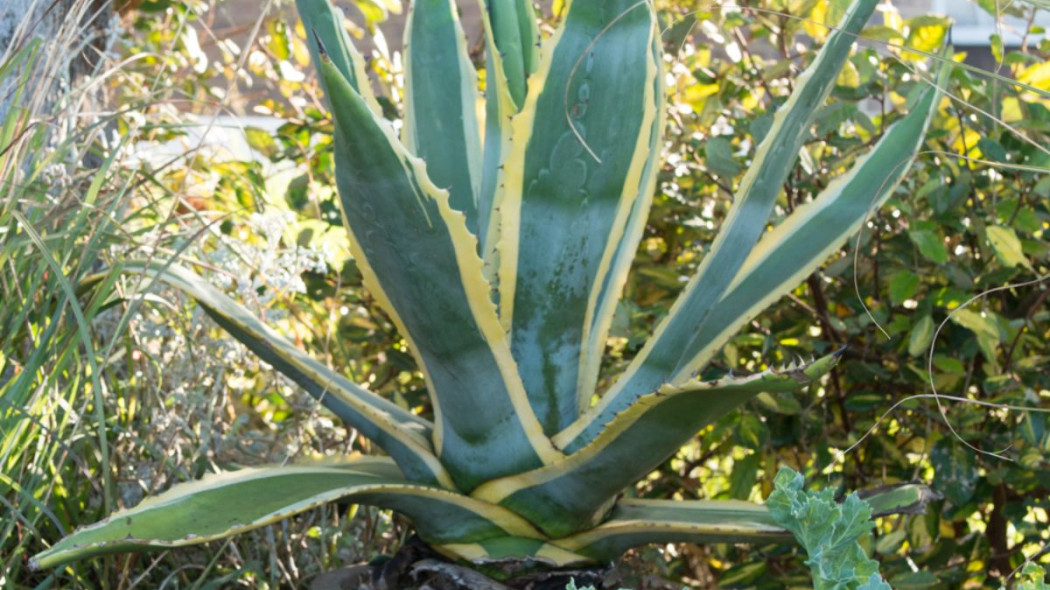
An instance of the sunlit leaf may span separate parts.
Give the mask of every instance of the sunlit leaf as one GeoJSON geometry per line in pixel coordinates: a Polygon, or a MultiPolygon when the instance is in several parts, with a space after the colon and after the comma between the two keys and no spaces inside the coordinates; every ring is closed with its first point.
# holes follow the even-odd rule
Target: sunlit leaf
{"type": "Polygon", "coordinates": [[[948,250],[943,240],[935,230],[931,229],[914,229],[907,232],[912,241],[918,248],[923,257],[936,264],[942,264],[948,261],[948,250]]]}
{"type": "Polygon", "coordinates": [[[1021,266],[1031,269],[1031,265],[1023,252],[1021,243],[1013,229],[1002,226],[988,226],[985,230],[986,236],[1000,262],[1007,267],[1021,266]]]}

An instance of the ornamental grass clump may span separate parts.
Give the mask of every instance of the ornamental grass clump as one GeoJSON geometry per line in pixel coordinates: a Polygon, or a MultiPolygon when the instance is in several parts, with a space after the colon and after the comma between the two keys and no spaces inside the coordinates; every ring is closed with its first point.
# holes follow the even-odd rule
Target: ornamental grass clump
{"type": "MultiPolygon", "coordinates": [[[[240,469],[183,484],[65,538],[33,561],[44,568],[97,554],[183,546],[237,534],[337,499],[392,509],[406,517],[423,540],[448,558],[470,562],[519,558],[561,567],[613,560],[626,549],[643,543],[789,540],[763,505],[732,501],[661,501],[624,498],[622,493],[664,461],[708,424],[762,392],[791,392],[816,382],[837,363],[837,354],[748,376],[701,381],[694,377],[744,324],[814,271],[860,227],[869,213],[894,191],[920,146],[945,78],[912,96],[908,113],[817,197],[766,231],[776,200],[861,28],[875,9],[876,0],[857,0],[782,105],[739,185],[731,210],[693,277],[639,354],[605,392],[597,387],[606,341],[653,198],[664,129],[663,54],[653,5],[635,0],[574,0],[553,37],[541,40],[529,0],[483,3],[487,50],[484,98],[451,0],[416,0],[406,30],[404,119],[399,132],[384,118],[339,14],[326,0],[297,1],[332,111],[337,182],[352,253],[369,287],[408,343],[428,386],[434,416],[420,416],[351,382],[310,357],[186,267],[130,262],[126,264],[190,295],[228,332],[384,450],[388,457],[240,469]]],[[[920,500],[918,486],[896,490],[890,499],[870,498],[878,513],[920,500]]]]}

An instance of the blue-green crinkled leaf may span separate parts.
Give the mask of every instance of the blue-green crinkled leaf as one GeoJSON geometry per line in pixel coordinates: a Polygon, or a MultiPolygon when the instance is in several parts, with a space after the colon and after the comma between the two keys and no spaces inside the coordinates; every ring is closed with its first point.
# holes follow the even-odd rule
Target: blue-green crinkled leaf
{"type": "Polygon", "coordinates": [[[892,587],[877,573],[873,573],[868,580],[858,587],[858,590],[892,590],[892,587]]]}
{"type": "Polygon", "coordinates": [[[858,541],[868,535],[874,526],[871,507],[853,492],[840,504],[834,501],[834,490],[826,489],[815,492],[803,490],[804,477],[789,468],[781,468],[774,481],[775,489],[765,504],[776,523],[792,532],[810,557],[806,563],[812,570],[814,590],[889,590],[890,586],[880,579],[877,562],[866,555],[858,541]]]}

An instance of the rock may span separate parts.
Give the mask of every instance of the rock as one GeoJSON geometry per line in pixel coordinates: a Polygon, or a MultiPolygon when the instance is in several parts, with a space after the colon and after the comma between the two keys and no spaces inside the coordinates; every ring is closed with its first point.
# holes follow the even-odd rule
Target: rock
{"type": "Polygon", "coordinates": [[[317,576],[310,584],[310,590],[365,590],[371,587],[373,566],[365,564],[343,568],[317,576]]]}

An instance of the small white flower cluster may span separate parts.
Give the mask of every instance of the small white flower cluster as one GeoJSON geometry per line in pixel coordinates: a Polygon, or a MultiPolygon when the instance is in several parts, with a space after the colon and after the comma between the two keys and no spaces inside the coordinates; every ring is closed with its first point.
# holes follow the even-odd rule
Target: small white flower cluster
{"type": "Polygon", "coordinates": [[[252,303],[267,321],[277,321],[282,313],[272,307],[273,300],[282,294],[301,294],[306,292],[306,286],[301,278],[304,272],[324,273],[327,269],[327,257],[323,252],[296,245],[289,247],[282,247],[282,239],[288,227],[295,219],[294,213],[277,211],[251,214],[248,225],[252,233],[260,237],[262,244],[227,236],[221,236],[222,246],[201,254],[206,260],[228,273],[216,273],[212,280],[216,285],[233,292],[243,301],[252,303]]]}
{"type": "MultiPolygon", "coordinates": [[[[310,441],[320,439],[323,446],[347,440],[347,429],[318,413],[318,404],[283,376],[275,372],[239,342],[221,332],[203,311],[178,291],[155,286],[150,296],[134,300],[138,306],[128,326],[132,357],[126,373],[118,375],[124,389],[145,392],[151,397],[142,404],[151,426],[147,441],[124,441],[132,446],[148,444],[167,455],[169,462],[164,471],[146,475],[135,461],[129,462],[122,476],[124,500],[135,503],[145,490],[164,488],[172,473],[202,464],[279,462],[297,454],[310,453],[310,441]],[[247,391],[264,400],[271,392],[281,394],[298,418],[276,422],[265,417],[267,401],[262,401],[266,429],[250,423],[240,399],[247,391]]],[[[211,282],[227,292],[272,326],[288,319],[288,311],[278,303],[280,298],[305,292],[303,272],[327,272],[327,257],[323,252],[287,242],[288,228],[295,221],[294,214],[273,211],[251,215],[235,237],[217,232],[185,249],[184,258],[203,261],[213,270],[202,273],[211,282]]],[[[144,246],[112,252],[116,258],[164,260],[162,250],[144,246]]],[[[100,325],[105,338],[114,336],[123,310],[114,308],[100,325]]]]}

